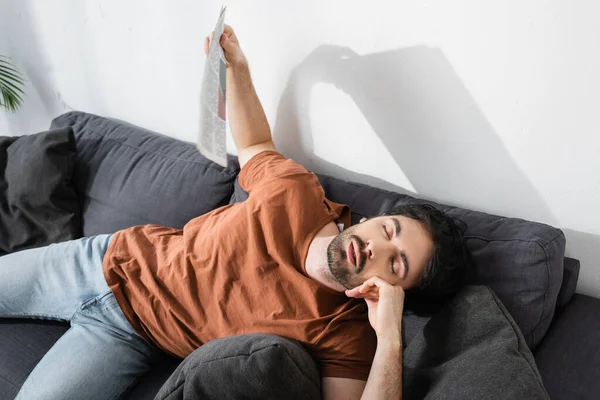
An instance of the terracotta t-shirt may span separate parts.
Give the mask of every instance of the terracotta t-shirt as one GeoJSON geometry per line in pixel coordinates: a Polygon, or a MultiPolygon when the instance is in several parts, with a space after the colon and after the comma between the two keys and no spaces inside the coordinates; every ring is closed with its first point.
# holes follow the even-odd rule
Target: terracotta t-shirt
{"type": "Polygon", "coordinates": [[[182,230],[154,225],[135,226],[115,233],[102,264],[104,275],[120,307],[131,324],[147,341],[167,352],[183,358],[208,341],[233,335],[259,332],[275,334],[300,341],[320,365],[322,376],[367,380],[376,347],[376,337],[369,324],[366,303],[361,299],[352,299],[321,284],[308,276],[304,265],[310,243],[318,231],[333,220],[350,227],[349,207],[327,200],[316,176],[298,164],[274,151],[257,153],[241,170],[239,180],[241,187],[249,193],[249,198],[243,202],[219,208],[188,222],[182,230]]]}

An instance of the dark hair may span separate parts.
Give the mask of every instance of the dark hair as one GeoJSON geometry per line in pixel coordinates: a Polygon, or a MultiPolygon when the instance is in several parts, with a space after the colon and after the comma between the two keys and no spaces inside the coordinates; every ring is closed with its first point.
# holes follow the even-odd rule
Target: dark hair
{"type": "Polygon", "coordinates": [[[467,225],[462,221],[449,215],[429,204],[406,204],[394,207],[381,215],[401,215],[421,222],[431,235],[434,245],[434,251],[431,259],[428,263],[423,274],[419,285],[406,291],[406,304],[424,301],[439,302],[447,299],[457,292],[469,280],[472,268],[471,260],[465,245],[464,234],[467,225]]]}

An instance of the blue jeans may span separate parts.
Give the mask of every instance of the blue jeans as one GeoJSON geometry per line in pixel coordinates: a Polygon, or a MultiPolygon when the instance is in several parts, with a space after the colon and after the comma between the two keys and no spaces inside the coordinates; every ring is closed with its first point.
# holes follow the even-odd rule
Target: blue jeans
{"type": "Polygon", "coordinates": [[[135,332],[123,314],[103,275],[102,261],[112,235],[101,235],[54,244],[49,246],[21,251],[0,257],[0,317],[15,318],[34,318],[70,321],[70,328],[52,347],[33,370],[21,388],[17,398],[29,400],[38,399],[117,399],[133,386],[137,379],[149,370],[152,362],[161,352],[155,347],[150,345],[135,332]]]}

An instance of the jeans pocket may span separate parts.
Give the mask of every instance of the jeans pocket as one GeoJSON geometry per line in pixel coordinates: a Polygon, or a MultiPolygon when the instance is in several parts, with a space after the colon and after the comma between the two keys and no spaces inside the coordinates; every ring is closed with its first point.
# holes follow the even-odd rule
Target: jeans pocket
{"type": "Polygon", "coordinates": [[[98,300],[101,305],[101,309],[104,310],[110,310],[120,306],[119,305],[116,299],[111,291],[104,296],[100,299],[98,300]]]}
{"type": "Polygon", "coordinates": [[[85,302],[81,304],[75,312],[75,314],[80,313],[85,313],[89,310],[92,309],[96,309],[95,305],[102,303],[102,300],[112,293],[110,289],[100,294],[85,301],[85,302]]]}

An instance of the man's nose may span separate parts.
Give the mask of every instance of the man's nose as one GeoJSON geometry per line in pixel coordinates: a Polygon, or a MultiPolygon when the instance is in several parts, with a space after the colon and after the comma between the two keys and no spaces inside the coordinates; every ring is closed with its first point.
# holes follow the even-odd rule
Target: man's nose
{"type": "Polygon", "coordinates": [[[373,255],[373,251],[372,251],[370,242],[368,242],[366,248],[367,257],[369,260],[372,259],[373,255]]]}
{"type": "Polygon", "coordinates": [[[379,247],[374,241],[370,240],[367,243],[366,249],[367,259],[370,261],[374,259],[375,255],[380,253],[381,249],[379,247]]]}
{"type": "Polygon", "coordinates": [[[384,243],[376,243],[373,241],[367,241],[366,251],[367,257],[369,261],[373,260],[376,256],[379,257],[383,257],[387,253],[394,253],[394,247],[392,244],[384,243]]]}

